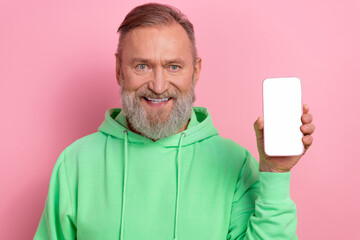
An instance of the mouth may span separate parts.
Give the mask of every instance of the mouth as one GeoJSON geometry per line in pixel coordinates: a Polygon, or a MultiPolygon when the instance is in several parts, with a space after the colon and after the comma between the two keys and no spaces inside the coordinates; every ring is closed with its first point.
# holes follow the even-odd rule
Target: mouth
{"type": "Polygon", "coordinates": [[[166,105],[172,98],[155,98],[143,97],[143,98],[150,106],[154,107],[158,107],[166,105]]]}
{"type": "Polygon", "coordinates": [[[164,98],[160,99],[156,98],[151,98],[145,97],[143,98],[147,101],[149,101],[156,104],[157,103],[165,102],[171,99],[169,98],[164,98]]]}

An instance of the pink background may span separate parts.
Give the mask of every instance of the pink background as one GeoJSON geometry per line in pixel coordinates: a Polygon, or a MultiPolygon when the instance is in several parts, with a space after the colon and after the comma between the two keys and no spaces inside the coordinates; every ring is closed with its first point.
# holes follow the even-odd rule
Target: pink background
{"type": "MultiPolygon", "coordinates": [[[[316,1],[312,0],[294,1],[213,1],[173,0],[166,3],[176,6],[186,14],[195,26],[199,54],[203,60],[203,69],[196,90],[198,100],[195,105],[208,107],[213,117],[214,123],[224,137],[230,138],[247,148],[258,158],[253,123],[262,112],[262,79],[269,77],[296,76],[302,80],[303,101],[309,105],[316,127],[313,146],[292,171],[291,195],[298,207],[298,239],[356,239],[360,228],[359,145],[359,125],[360,55],[360,5],[359,1],[316,1]]],[[[118,37],[116,30],[128,11],[144,1],[62,1],[58,3],[43,0],[27,1],[9,1],[0,1],[0,104],[1,109],[0,178],[0,239],[32,239],[38,224],[44,205],[52,169],[61,151],[75,140],[97,130],[108,108],[119,107],[119,89],[115,79],[114,55],[118,37]]]]}

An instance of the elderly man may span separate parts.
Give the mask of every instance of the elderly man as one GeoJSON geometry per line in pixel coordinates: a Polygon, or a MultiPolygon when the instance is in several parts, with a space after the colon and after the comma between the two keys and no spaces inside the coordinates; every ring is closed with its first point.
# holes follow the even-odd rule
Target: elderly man
{"type": "MultiPolygon", "coordinates": [[[[181,12],[170,6],[158,4],[146,4],[133,9],[126,17],[119,29],[120,36],[116,59],[116,77],[121,89],[122,109],[111,109],[106,112],[105,119],[97,132],[76,141],[64,150],[57,161],[52,174],[44,211],[34,239],[110,239],[135,240],[142,239],[165,240],[275,239],[296,239],[296,207],[289,195],[290,170],[299,160],[300,156],[271,158],[263,152],[263,118],[259,117],[254,124],[260,158],[260,165],[247,150],[231,140],[222,138],[212,123],[210,115],[206,108],[192,106],[195,99],[194,88],[198,81],[201,68],[201,59],[197,55],[193,26],[181,12]]],[[[305,104],[301,130],[304,134],[303,141],[306,150],[311,145],[314,128],[308,108],[305,104]]]]}

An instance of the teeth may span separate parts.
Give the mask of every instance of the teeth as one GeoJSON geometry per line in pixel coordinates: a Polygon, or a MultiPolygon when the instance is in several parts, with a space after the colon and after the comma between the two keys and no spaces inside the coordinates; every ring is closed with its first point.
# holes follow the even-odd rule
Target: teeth
{"type": "Polygon", "coordinates": [[[148,100],[155,103],[159,103],[162,102],[167,101],[171,98],[158,99],[148,98],[145,98],[148,100]]]}

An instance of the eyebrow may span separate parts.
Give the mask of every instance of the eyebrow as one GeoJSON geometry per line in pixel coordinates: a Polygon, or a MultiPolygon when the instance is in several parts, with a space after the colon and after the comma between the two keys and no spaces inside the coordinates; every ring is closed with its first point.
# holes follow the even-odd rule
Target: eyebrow
{"type": "MultiPolygon", "coordinates": [[[[183,60],[179,58],[174,58],[176,59],[172,59],[161,61],[166,65],[172,63],[178,63],[182,65],[185,65],[185,62],[183,60]]],[[[133,65],[136,62],[150,63],[153,62],[149,59],[136,57],[134,58],[130,61],[133,65]]]]}

